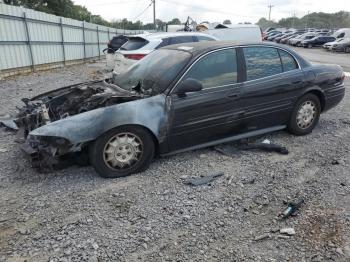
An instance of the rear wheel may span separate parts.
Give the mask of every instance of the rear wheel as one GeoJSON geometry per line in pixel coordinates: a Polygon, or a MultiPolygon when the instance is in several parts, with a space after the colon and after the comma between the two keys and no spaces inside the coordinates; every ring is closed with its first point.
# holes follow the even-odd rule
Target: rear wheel
{"type": "Polygon", "coordinates": [[[308,44],[308,48],[312,48],[313,47],[312,44],[308,44]]]}
{"type": "Polygon", "coordinates": [[[127,176],[134,173],[140,172],[147,169],[153,158],[155,150],[155,146],[152,138],[148,131],[140,127],[132,126],[125,126],[116,128],[104,134],[94,142],[90,148],[89,157],[93,166],[100,176],[108,178],[114,178],[127,176]]]}
{"type": "Polygon", "coordinates": [[[346,47],[344,51],[346,53],[350,53],[350,47],[346,47]]]}
{"type": "Polygon", "coordinates": [[[313,94],[309,93],[300,98],[297,102],[294,108],[287,128],[290,133],[297,135],[305,135],[311,133],[314,128],[318,122],[320,116],[321,110],[321,105],[319,100],[317,96],[313,94]]]}

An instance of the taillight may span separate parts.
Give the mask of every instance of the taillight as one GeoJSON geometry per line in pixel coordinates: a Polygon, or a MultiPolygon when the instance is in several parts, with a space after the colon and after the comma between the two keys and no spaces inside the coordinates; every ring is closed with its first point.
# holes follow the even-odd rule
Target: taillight
{"type": "Polygon", "coordinates": [[[147,55],[145,54],[124,54],[124,57],[128,59],[136,60],[140,60],[147,55]]]}
{"type": "Polygon", "coordinates": [[[343,72],[341,77],[341,81],[344,81],[345,77],[345,73],[343,72]]]}

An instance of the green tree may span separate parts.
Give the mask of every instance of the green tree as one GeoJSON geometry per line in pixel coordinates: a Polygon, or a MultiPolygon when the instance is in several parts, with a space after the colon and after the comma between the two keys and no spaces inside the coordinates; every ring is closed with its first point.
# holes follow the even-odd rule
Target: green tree
{"type": "Polygon", "coordinates": [[[173,18],[172,20],[167,23],[167,24],[176,25],[181,25],[181,21],[177,18],[173,18]]]}
{"type": "Polygon", "coordinates": [[[226,24],[232,24],[230,20],[228,19],[224,20],[223,22],[224,26],[226,24]]]}

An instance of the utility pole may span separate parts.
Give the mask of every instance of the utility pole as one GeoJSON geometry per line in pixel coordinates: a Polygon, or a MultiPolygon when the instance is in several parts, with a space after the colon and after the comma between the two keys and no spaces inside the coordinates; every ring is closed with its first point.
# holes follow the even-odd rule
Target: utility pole
{"type": "Polygon", "coordinates": [[[271,10],[273,6],[274,8],[274,6],[270,4],[268,7],[269,9],[269,20],[268,18],[269,22],[271,18],[271,10]]]}
{"type": "Polygon", "coordinates": [[[308,28],[309,21],[308,23],[309,20],[309,17],[310,11],[308,11],[306,23],[306,28],[308,28]]]}
{"type": "Polygon", "coordinates": [[[295,18],[296,14],[294,11],[293,15],[292,26],[292,28],[294,28],[295,22],[295,18]]]}
{"type": "Polygon", "coordinates": [[[155,6],[155,0],[151,0],[153,1],[153,17],[154,29],[157,30],[156,21],[156,13],[155,9],[156,11],[155,6]]]}

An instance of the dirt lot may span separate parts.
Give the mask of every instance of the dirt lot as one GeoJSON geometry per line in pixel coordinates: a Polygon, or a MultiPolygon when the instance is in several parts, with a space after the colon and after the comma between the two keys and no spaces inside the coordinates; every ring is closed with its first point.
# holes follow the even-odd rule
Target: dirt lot
{"type": "MultiPolygon", "coordinates": [[[[194,151],[156,160],[146,172],[121,179],[108,180],[100,178],[91,167],[74,167],[42,175],[29,167],[29,163],[19,149],[15,134],[0,128],[0,261],[315,261],[350,261],[350,179],[349,175],[350,159],[350,104],[348,87],[346,99],[336,108],[322,115],[319,124],[312,134],[299,138],[282,131],[255,139],[259,141],[266,138],[273,142],[287,147],[290,153],[286,155],[256,151],[242,151],[229,158],[211,149],[194,151]],[[208,175],[222,170],[226,174],[208,185],[193,187],[184,184],[183,180],[192,176],[208,175]],[[278,219],[277,215],[286,208],[286,204],[301,198],[305,200],[297,215],[284,220],[278,219]],[[281,235],[279,229],[294,228],[295,235],[281,235]]],[[[22,97],[29,97],[44,91],[98,77],[94,65],[85,66],[81,65],[57,70],[12,78],[0,82],[0,114],[14,113],[22,97]]],[[[346,84],[350,86],[348,78],[346,84]]]]}

